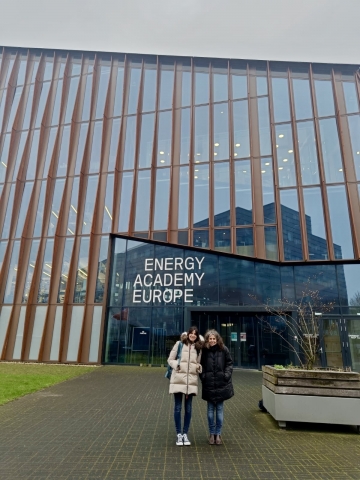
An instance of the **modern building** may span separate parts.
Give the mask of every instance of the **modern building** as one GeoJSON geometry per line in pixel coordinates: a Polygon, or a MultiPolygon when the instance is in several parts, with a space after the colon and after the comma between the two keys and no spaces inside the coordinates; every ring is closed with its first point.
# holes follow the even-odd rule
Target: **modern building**
{"type": "Polygon", "coordinates": [[[360,367],[360,74],[358,65],[294,62],[86,51],[4,46],[0,51],[0,350],[1,360],[89,363],[164,364],[171,347],[182,331],[195,323],[203,333],[210,326],[218,329],[230,348],[236,366],[258,368],[264,363],[286,363],[293,360],[285,340],[264,324],[265,304],[280,305],[282,300],[300,300],[307,284],[319,293],[323,304],[333,304],[321,320],[323,336],[319,361],[324,365],[360,367]]]}

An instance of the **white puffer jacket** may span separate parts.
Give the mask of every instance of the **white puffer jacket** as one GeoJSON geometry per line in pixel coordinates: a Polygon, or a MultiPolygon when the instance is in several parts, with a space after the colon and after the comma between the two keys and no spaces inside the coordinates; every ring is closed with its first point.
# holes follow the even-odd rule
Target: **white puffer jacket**
{"type": "Polygon", "coordinates": [[[168,358],[168,363],[173,369],[170,381],[169,394],[177,393],[190,394],[198,395],[198,381],[199,373],[201,373],[202,368],[200,364],[201,358],[201,351],[197,351],[194,344],[188,344],[184,343],[182,348],[180,364],[178,370],[178,360],[176,359],[178,350],[179,340],[174,346],[168,358]]]}

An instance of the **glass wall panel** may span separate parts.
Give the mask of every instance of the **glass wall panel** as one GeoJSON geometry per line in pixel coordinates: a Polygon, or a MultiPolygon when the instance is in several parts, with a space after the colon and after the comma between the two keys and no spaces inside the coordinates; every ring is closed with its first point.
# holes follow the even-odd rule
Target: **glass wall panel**
{"type": "Polygon", "coordinates": [[[251,174],[250,160],[244,160],[242,161],[235,162],[235,203],[236,225],[243,225],[252,224],[252,197],[251,174]]]}
{"type": "Polygon", "coordinates": [[[7,86],[9,82],[9,81],[12,71],[14,63],[14,58],[10,59],[7,72],[6,77],[4,84],[5,85],[7,86]]]}
{"type": "Polygon", "coordinates": [[[34,272],[40,241],[41,240],[33,240],[30,252],[29,261],[24,288],[22,300],[22,303],[27,303],[28,301],[28,297],[34,272]]]}
{"type": "Polygon", "coordinates": [[[78,88],[79,82],[80,77],[73,77],[70,79],[70,83],[68,96],[66,110],[64,123],[70,123],[72,119],[78,88]]]}
{"type": "Polygon", "coordinates": [[[84,211],[82,230],[82,234],[87,234],[91,232],[92,220],[93,220],[94,208],[97,194],[98,180],[98,176],[89,176],[88,178],[86,198],[85,202],[84,211]]]}
{"type": "Polygon", "coordinates": [[[159,113],[158,128],[158,133],[157,156],[157,163],[159,166],[164,165],[171,165],[171,147],[172,125],[172,113],[173,112],[169,111],[159,113]]]}
{"type": "Polygon", "coordinates": [[[293,146],[292,128],[290,124],[285,124],[283,125],[279,125],[275,127],[276,141],[276,148],[278,164],[278,174],[280,187],[296,186],[296,177],[293,146]]]}
{"type": "Polygon", "coordinates": [[[306,225],[309,256],[310,260],[328,260],[328,252],[324,219],[323,205],[320,187],[315,188],[311,188],[303,189],[304,204],[305,210],[305,221],[306,225]]]}
{"type": "Polygon", "coordinates": [[[313,118],[311,97],[309,79],[292,79],[294,99],[295,109],[295,115],[297,120],[313,118]]]}
{"type": "Polygon", "coordinates": [[[228,103],[222,103],[213,105],[214,127],[214,160],[225,160],[229,158],[229,136],[228,113],[228,103]]]}
{"type": "Polygon", "coordinates": [[[155,202],[154,223],[153,230],[166,230],[168,226],[169,206],[170,182],[170,168],[166,168],[164,169],[157,169],[156,172],[155,202]]]}
{"type": "Polygon", "coordinates": [[[16,87],[12,101],[12,103],[9,118],[7,124],[7,126],[6,131],[10,131],[12,130],[15,117],[18,107],[21,96],[23,89],[23,87],[16,87]]]}
{"type": "Polygon", "coordinates": [[[41,184],[40,192],[37,204],[36,216],[33,236],[36,237],[40,237],[41,235],[41,231],[43,222],[43,218],[45,201],[45,197],[47,181],[43,180],[41,184]]]}
{"type": "Polygon", "coordinates": [[[156,89],[156,76],[157,78],[156,66],[152,66],[148,64],[145,67],[144,82],[143,101],[142,112],[155,111],[156,89]]]}
{"type": "Polygon", "coordinates": [[[297,189],[293,189],[289,190],[281,190],[280,193],[281,213],[282,221],[283,238],[284,248],[284,256],[285,260],[300,260],[303,258],[302,249],[300,223],[300,218],[297,193],[297,189]]]}
{"type": "Polygon", "coordinates": [[[275,123],[290,121],[290,107],[288,85],[288,80],[285,78],[272,78],[272,90],[274,111],[274,115],[275,123]]]}
{"type": "Polygon", "coordinates": [[[328,200],[331,226],[335,258],[337,259],[346,258],[353,258],[354,255],[349,217],[349,211],[346,197],[345,186],[340,185],[338,186],[327,187],[328,200]]]}
{"type": "Polygon", "coordinates": [[[13,303],[14,299],[15,286],[16,282],[18,267],[18,263],[20,244],[20,240],[14,241],[13,248],[9,268],[8,273],[7,280],[4,297],[4,303],[13,303]]]}
{"type": "Polygon", "coordinates": [[[89,247],[90,241],[89,237],[82,237],[81,240],[79,252],[78,266],[76,276],[75,290],[73,299],[74,303],[85,303],[88,273],[88,263],[89,247]]]}
{"type": "Polygon", "coordinates": [[[37,162],[39,143],[40,134],[40,130],[34,130],[33,134],[30,153],[29,156],[26,174],[26,179],[28,180],[35,179],[37,166],[37,162]]]}
{"type": "Polygon", "coordinates": [[[83,102],[82,117],[82,121],[86,121],[90,119],[91,98],[93,74],[92,73],[87,75],[86,80],[86,84],[84,98],[83,102]]]}
{"type": "Polygon", "coordinates": [[[63,129],[61,140],[61,145],[58,160],[57,172],[56,176],[59,177],[66,176],[68,162],[69,154],[70,132],[71,125],[66,125],[63,129]]]}
{"type": "Polygon", "coordinates": [[[25,320],[26,306],[20,308],[20,311],[18,323],[16,336],[14,348],[13,353],[13,359],[16,360],[20,360],[21,358],[21,353],[23,341],[25,320]]]}
{"type": "Polygon", "coordinates": [[[15,80],[14,84],[17,85],[23,85],[25,82],[25,78],[26,68],[27,62],[23,55],[23,57],[24,59],[20,61],[20,64],[17,76],[17,80],[15,80]]]}
{"type": "Polygon", "coordinates": [[[359,105],[355,82],[343,82],[343,89],[345,98],[346,110],[347,113],[354,113],[359,111],[359,105]]]}
{"type": "Polygon", "coordinates": [[[149,228],[150,197],[151,181],[151,170],[138,171],[137,193],[136,200],[135,231],[147,231],[149,228]]]}
{"type": "Polygon", "coordinates": [[[314,129],[314,125],[312,121],[306,122],[298,122],[297,125],[298,145],[300,157],[301,173],[302,185],[308,185],[316,184],[320,183],[319,176],[315,134],[314,129]]]}
{"type": "Polygon", "coordinates": [[[184,228],[188,228],[188,221],[189,199],[189,167],[185,166],[180,168],[179,181],[179,190],[178,213],[178,229],[184,228]]]}
{"type": "Polygon", "coordinates": [[[194,150],[194,162],[197,163],[207,161],[209,161],[209,106],[202,106],[194,108],[195,120],[194,150]]]}
{"type": "Polygon", "coordinates": [[[280,269],[278,266],[269,264],[261,263],[255,263],[255,267],[256,279],[261,281],[256,281],[256,294],[258,299],[262,302],[267,303],[271,305],[277,304],[281,296],[280,269]]]}
{"type": "Polygon", "coordinates": [[[215,229],[214,232],[214,249],[218,251],[222,251],[224,252],[231,253],[231,230],[229,229],[215,229]]]}
{"type": "Polygon", "coordinates": [[[49,293],[50,283],[52,272],[52,261],[53,255],[54,239],[47,239],[46,244],[44,255],[42,270],[37,299],[37,303],[48,303],[49,299],[49,293]]]}
{"type": "Polygon", "coordinates": [[[193,233],[193,246],[196,247],[205,248],[209,248],[209,231],[207,230],[194,230],[193,233]]]}
{"type": "Polygon", "coordinates": [[[75,175],[81,174],[80,173],[83,159],[85,147],[89,124],[87,123],[82,123],[80,127],[79,138],[77,148],[77,154],[76,158],[75,171],[74,170],[75,175]]]}
{"type": "Polygon", "coordinates": [[[214,166],[214,226],[230,226],[230,181],[229,164],[227,161],[226,163],[216,164],[214,166]]]}
{"type": "Polygon", "coordinates": [[[276,227],[265,227],[265,242],[266,258],[269,260],[278,260],[278,253],[277,232],[276,227]]]}
{"type": "Polygon", "coordinates": [[[123,172],[122,180],[121,193],[119,215],[118,232],[127,232],[129,228],[129,220],[133,187],[133,179],[134,175],[133,172],[123,172]]]}
{"type": "Polygon", "coordinates": [[[2,151],[0,159],[1,159],[0,164],[0,183],[6,182],[5,181],[6,174],[8,163],[8,157],[10,144],[11,134],[9,133],[4,136],[4,142],[2,151]]]}
{"type": "Polygon", "coordinates": [[[97,121],[94,125],[94,129],[93,134],[91,150],[89,173],[95,173],[99,172],[101,159],[101,146],[103,125],[103,121],[97,121]]]}
{"type": "Polygon", "coordinates": [[[339,292],[340,300],[341,305],[348,306],[360,306],[360,290],[358,281],[360,273],[360,264],[354,264],[352,265],[336,265],[339,292]]]}
{"type": "Polygon", "coordinates": [[[259,125],[260,147],[260,152],[262,156],[271,154],[271,146],[270,125],[268,99],[269,98],[266,97],[262,98],[258,98],[258,119],[259,125]]]}
{"type": "Polygon", "coordinates": [[[11,313],[12,309],[12,305],[10,306],[4,306],[1,308],[0,317],[0,349],[2,352],[3,348],[5,339],[9,323],[11,313]]]}
{"type": "MultiPolygon", "coordinates": [[[[134,168],[135,145],[136,127],[136,116],[130,116],[123,120],[126,122],[126,134],[124,151],[123,170],[129,170],[134,168]]],[[[146,118],[154,116],[152,115],[146,115],[146,118]]]]}
{"type": "Polygon", "coordinates": [[[152,155],[153,151],[154,125],[155,118],[155,114],[142,115],[141,132],[140,146],[139,163],[139,168],[146,168],[151,166],[152,155]]]}
{"type": "Polygon", "coordinates": [[[257,79],[256,80],[257,96],[267,95],[268,93],[268,91],[267,78],[262,76],[260,78],[259,76],[255,78],[257,79]]]}
{"type": "Polygon", "coordinates": [[[3,225],[2,233],[1,238],[9,238],[10,228],[12,216],[12,213],[14,198],[16,184],[12,184],[9,193],[7,205],[5,217],[3,225]]]}
{"type": "Polygon", "coordinates": [[[43,178],[46,178],[48,175],[53,153],[54,147],[55,142],[57,134],[57,127],[51,127],[49,130],[49,134],[47,148],[44,167],[43,172],[43,178]]]}
{"type": "Polygon", "coordinates": [[[53,196],[51,212],[50,216],[48,232],[48,236],[54,236],[56,231],[57,223],[60,211],[61,204],[63,193],[65,183],[65,179],[57,179],[55,185],[54,192],[53,196]]]}
{"type": "Polygon", "coordinates": [[[112,230],[113,206],[114,184],[114,174],[109,174],[107,180],[105,195],[105,199],[102,229],[102,232],[111,232],[112,230]]]}
{"type": "Polygon", "coordinates": [[[47,311],[47,307],[40,306],[36,307],[34,322],[29,353],[29,360],[38,361],[39,354],[44,328],[47,311]]]}
{"type": "Polygon", "coordinates": [[[57,306],[56,309],[54,324],[50,355],[50,361],[58,361],[59,359],[59,350],[60,344],[61,328],[63,311],[63,307],[61,306],[57,306]]]}
{"type": "Polygon", "coordinates": [[[14,168],[13,173],[13,180],[14,182],[17,178],[22,158],[24,152],[25,144],[27,139],[28,133],[26,130],[25,132],[21,132],[20,140],[19,142],[16,159],[14,168]]]}
{"type": "Polygon", "coordinates": [[[31,195],[34,183],[33,181],[29,182],[26,182],[24,188],[22,196],[21,205],[20,210],[18,216],[17,228],[16,229],[15,238],[18,238],[22,236],[22,233],[24,226],[26,215],[27,214],[30,202],[31,195]]]}
{"type": "Polygon", "coordinates": [[[62,262],[61,273],[59,286],[57,299],[57,303],[64,303],[64,301],[67,285],[69,272],[71,261],[74,243],[74,238],[66,238],[65,242],[63,255],[62,262]]]}
{"type": "Polygon", "coordinates": [[[325,174],[326,181],[327,183],[340,182],[344,182],[343,170],[339,140],[337,127],[335,118],[330,119],[319,120],[321,139],[321,144],[325,174]]]}
{"type": "Polygon", "coordinates": [[[113,116],[119,116],[122,114],[123,92],[124,69],[123,67],[119,67],[117,73],[116,85],[115,90],[115,94],[114,107],[113,116]]]}
{"type": "Polygon", "coordinates": [[[53,57],[52,59],[49,55],[47,58],[46,56],[45,66],[44,70],[43,81],[51,80],[52,79],[53,67],[53,57]]]}
{"type": "Polygon", "coordinates": [[[39,128],[41,126],[44,114],[46,104],[49,92],[50,86],[50,82],[45,82],[41,84],[41,91],[37,113],[35,123],[35,128],[39,128]]]}
{"type": "Polygon", "coordinates": [[[33,66],[32,74],[31,78],[30,83],[34,83],[37,76],[39,64],[40,55],[39,54],[35,60],[34,59],[33,66]]]}
{"type": "Polygon", "coordinates": [[[141,69],[133,65],[131,68],[129,93],[127,113],[129,114],[136,113],[137,109],[138,101],[139,89],[140,85],[141,69]]]}
{"type": "Polygon", "coordinates": [[[1,91],[0,89],[0,128],[1,128],[3,123],[3,119],[6,100],[7,92],[6,88],[5,90],[1,91]]]}
{"type": "Polygon", "coordinates": [[[5,254],[5,253],[8,243],[7,241],[1,241],[0,244],[0,273],[1,271],[2,265],[5,254]]]}
{"type": "Polygon", "coordinates": [[[227,101],[228,99],[228,75],[223,73],[214,73],[213,76],[213,100],[214,102],[223,101],[227,101]]]}
{"type": "Polygon", "coordinates": [[[347,117],[349,126],[351,141],[353,158],[356,172],[356,176],[357,180],[360,180],[360,116],[356,115],[347,117]]]}
{"type": "Polygon", "coordinates": [[[195,72],[195,104],[204,104],[209,103],[210,98],[209,97],[209,76],[208,72],[195,72]]]}
{"type": "Polygon", "coordinates": [[[67,362],[76,362],[78,359],[78,355],[82,328],[84,312],[85,306],[74,306],[72,310],[71,323],[70,327],[69,340],[67,354],[67,362]]]}
{"type": "Polygon", "coordinates": [[[253,229],[251,228],[237,228],[236,231],[236,253],[240,255],[249,256],[254,256],[254,250],[253,229]]]}
{"type": "Polygon", "coordinates": [[[273,174],[272,159],[270,158],[261,158],[262,188],[263,205],[264,219],[264,223],[267,224],[275,223],[276,219],[274,192],[273,174]]]}
{"type": "Polygon", "coordinates": [[[203,165],[197,165],[194,174],[194,186],[193,225],[195,227],[207,227],[209,224],[209,167],[208,163],[203,165]]]}
{"type": "Polygon", "coordinates": [[[170,66],[162,66],[161,73],[160,99],[159,108],[160,110],[169,109],[172,107],[173,90],[174,82],[174,66],[172,65],[170,66]]]}
{"type": "Polygon", "coordinates": [[[181,86],[182,92],[182,102],[181,104],[183,107],[188,106],[191,104],[191,90],[192,92],[191,85],[191,72],[189,71],[183,71],[182,74],[182,82],[181,86]]]}
{"type": "Polygon", "coordinates": [[[100,71],[100,75],[98,87],[98,91],[96,109],[95,118],[102,118],[104,114],[105,105],[108,87],[110,74],[110,66],[101,66],[100,71]]]}
{"type": "Polygon", "coordinates": [[[315,80],[316,101],[317,105],[318,115],[320,117],[331,116],[335,114],[334,103],[333,91],[332,86],[332,82],[323,80],[315,80]]]}
{"type": "Polygon", "coordinates": [[[234,144],[234,157],[242,158],[250,156],[249,128],[248,107],[248,101],[241,101],[233,102],[233,108],[234,138],[233,136],[234,144]]]}
{"type": "Polygon", "coordinates": [[[58,80],[56,87],[55,86],[56,92],[55,101],[54,101],[52,118],[51,121],[51,125],[57,125],[59,122],[59,116],[60,112],[61,100],[63,84],[63,80],[58,80]]]}
{"type": "Polygon", "coordinates": [[[103,236],[101,239],[99,255],[97,277],[96,286],[94,299],[94,303],[102,303],[104,298],[104,294],[106,277],[106,272],[108,260],[108,252],[109,236],[103,236]]]}
{"type": "Polygon", "coordinates": [[[233,99],[246,98],[247,96],[247,76],[243,75],[237,75],[233,74],[231,75],[232,83],[232,97],[233,99]]]}
{"type": "Polygon", "coordinates": [[[25,130],[29,129],[33,101],[34,91],[34,85],[31,85],[29,89],[28,97],[26,103],[26,108],[25,110],[24,117],[22,125],[22,129],[25,130]]]}
{"type": "Polygon", "coordinates": [[[114,171],[116,163],[116,159],[119,141],[120,125],[121,118],[117,118],[112,120],[112,127],[110,145],[109,157],[108,166],[108,171],[114,171]]]}
{"type": "Polygon", "coordinates": [[[78,204],[78,199],[79,181],[79,177],[75,177],[73,181],[73,182],[70,207],[69,212],[67,231],[66,234],[68,235],[70,234],[75,236],[78,204]]]}
{"type": "Polygon", "coordinates": [[[180,163],[185,164],[189,163],[190,155],[190,109],[186,108],[181,110],[181,123],[180,158],[180,163]]]}

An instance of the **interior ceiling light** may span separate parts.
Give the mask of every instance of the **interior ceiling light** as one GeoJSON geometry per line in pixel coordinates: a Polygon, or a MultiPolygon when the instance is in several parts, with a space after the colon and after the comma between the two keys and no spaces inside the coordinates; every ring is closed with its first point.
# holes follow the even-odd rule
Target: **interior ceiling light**
{"type": "Polygon", "coordinates": [[[357,155],[360,155],[360,151],[357,151],[357,155]]]}
{"type": "Polygon", "coordinates": [[[288,150],[288,153],[293,153],[293,150],[288,150]]]}
{"type": "Polygon", "coordinates": [[[198,176],[194,176],[195,179],[198,179],[198,176]]]}
{"type": "Polygon", "coordinates": [[[340,167],[339,172],[342,172],[344,170],[341,168],[340,167]]]}
{"type": "Polygon", "coordinates": [[[266,170],[262,170],[261,173],[266,173],[266,170]]]}
{"type": "Polygon", "coordinates": [[[237,147],[240,147],[241,145],[242,144],[238,143],[234,145],[237,147]]]}
{"type": "Polygon", "coordinates": [[[216,143],[213,145],[218,146],[219,146],[219,143],[216,143]]]}
{"type": "Polygon", "coordinates": [[[161,158],[160,163],[165,163],[165,161],[166,160],[162,159],[161,158]]]}
{"type": "Polygon", "coordinates": [[[217,154],[218,153],[214,152],[214,156],[217,156],[217,154]]]}
{"type": "Polygon", "coordinates": [[[287,159],[283,159],[283,162],[287,162],[289,160],[287,159]]]}
{"type": "Polygon", "coordinates": [[[161,156],[162,155],[164,154],[164,151],[161,151],[159,152],[161,156]]]}
{"type": "Polygon", "coordinates": [[[265,165],[268,166],[271,164],[268,162],[266,162],[265,165]]]}
{"type": "Polygon", "coordinates": [[[200,170],[196,169],[195,168],[195,172],[198,172],[200,170]]]}
{"type": "Polygon", "coordinates": [[[200,161],[198,160],[196,160],[195,163],[200,163],[200,161]]]}
{"type": "Polygon", "coordinates": [[[234,156],[237,156],[239,154],[235,153],[234,152],[234,156]]]}
{"type": "Polygon", "coordinates": [[[248,171],[244,170],[243,169],[243,173],[246,173],[248,171]]]}
{"type": "Polygon", "coordinates": [[[279,170],[282,170],[283,168],[284,167],[279,167],[279,170]]]}
{"type": "Polygon", "coordinates": [[[280,145],[276,145],[276,148],[280,147],[278,146],[280,145]]]}
{"type": "Polygon", "coordinates": [[[279,134],[279,138],[283,138],[284,136],[284,134],[279,134]]]}
{"type": "Polygon", "coordinates": [[[202,154],[198,153],[195,155],[199,156],[202,154]]]}

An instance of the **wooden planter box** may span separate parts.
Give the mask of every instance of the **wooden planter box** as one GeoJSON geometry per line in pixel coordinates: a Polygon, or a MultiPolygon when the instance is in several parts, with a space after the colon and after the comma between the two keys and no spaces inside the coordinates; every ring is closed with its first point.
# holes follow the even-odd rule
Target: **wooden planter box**
{"type": "Polygon", "coordinates": [[[263,383],[262,387],[263,403],[268,412],[278,421],[280,427],[286,427],[286,421],[352,425],[356,425],[359,433],[360,429],[360,374],[355,372],[344,372],[313,370],[279,370],[269,366],[263,366],[263,383]]]}

